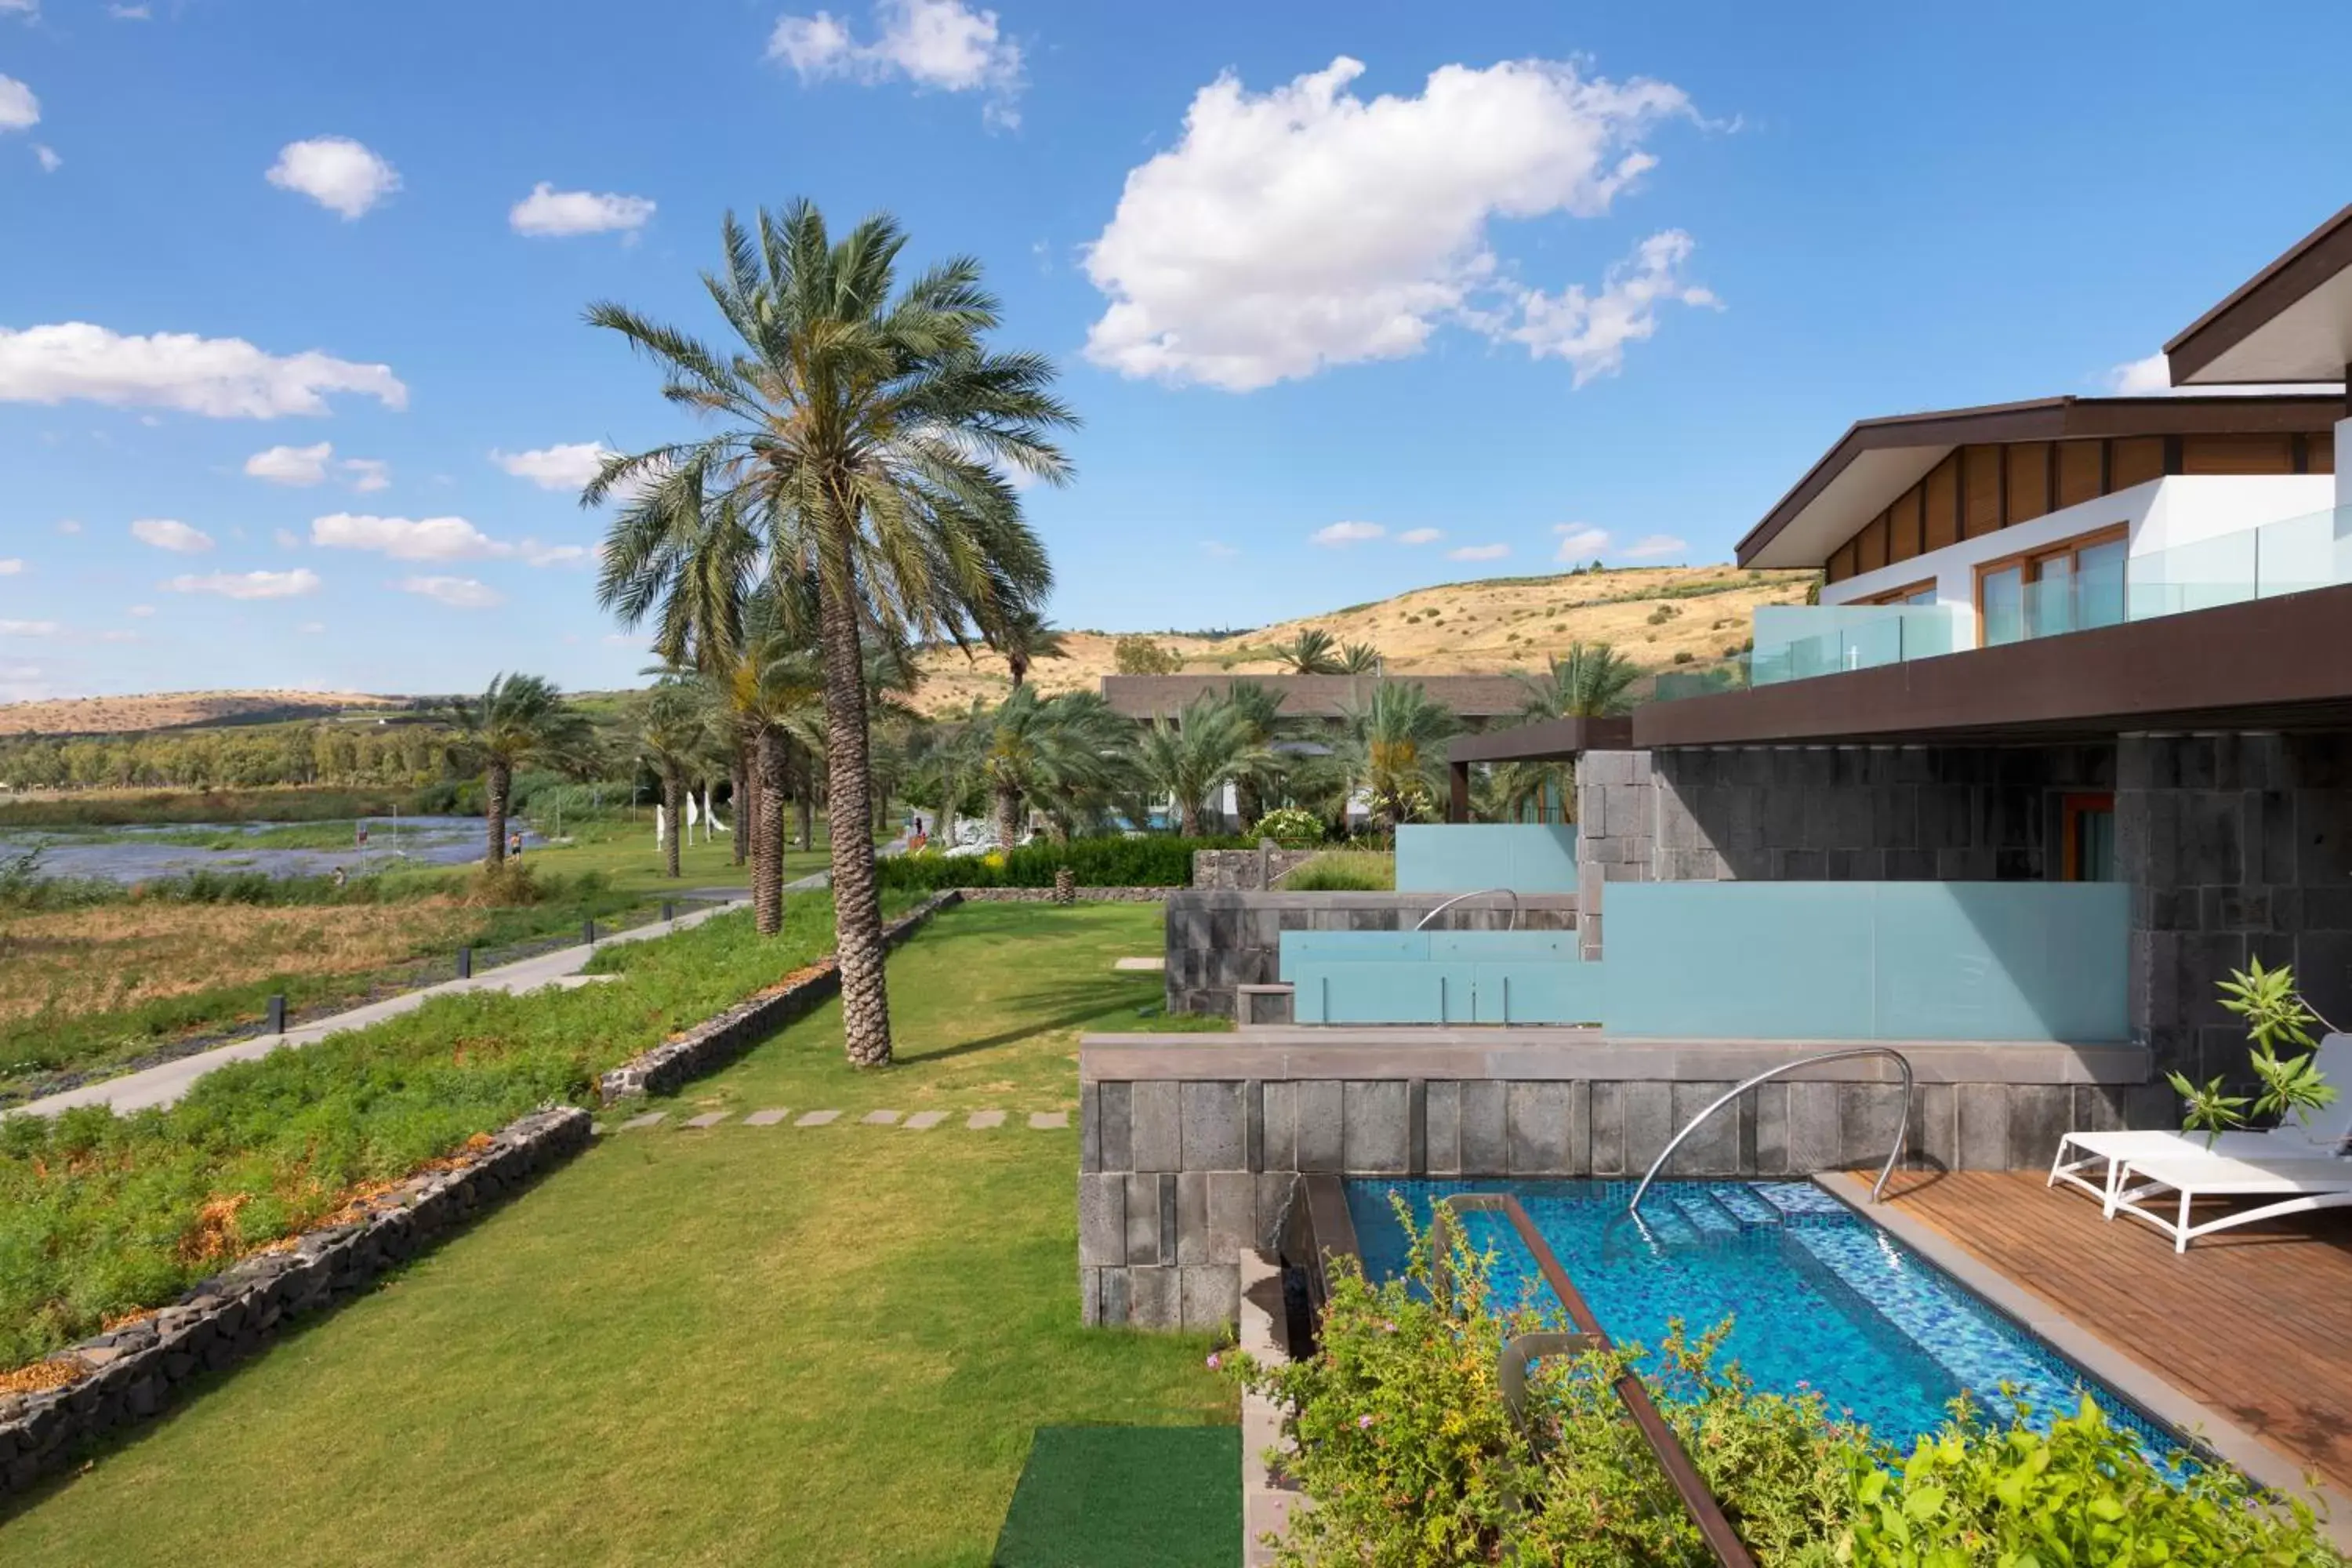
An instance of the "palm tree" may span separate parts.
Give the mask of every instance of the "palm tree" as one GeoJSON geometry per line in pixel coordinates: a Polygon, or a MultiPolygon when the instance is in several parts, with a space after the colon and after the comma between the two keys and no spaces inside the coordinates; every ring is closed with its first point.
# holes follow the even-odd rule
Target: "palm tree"
{"type": "Polygon", "coordinates": [[[1435,798],[1444,764],[1444,742],[1460,730],[1453,710],[1431,698],[1418,682],[1381,681],[1373,686],[1368,702],[1344,714],[1344,738],[1339,750],[1347,765],[1353,786],[1368,795],[1374,819],[1391,833],[1400,823],[1420,816],[1435,798]]]}
{"type": "MultiPolygon", "coordinates": [[[[983,339],[1001,321],[975,259],[952,258],[897,287],[903,233],[888,216],[867,218],[835,245],[816,208],[803,200],[744,229],[730,214],[723,225],[724,268],[703,280],[735,341],[723,352],[613,302],[592,306],[587,320],[624,336],[661,368],[664,395],[719,426],[698,438],[610,459],[583,492],[583,502],[680,467],[708,466],[764,537],[776,569],[814,576],[818,586],[830,808],[839,822],[864,823],[871,814],[863,642],[869,626],[894,637],[943,633],[957,605],[985,621],[1041,602],[1052,580],[1046,558],[998,463],[1061,484],[1072,470],[1048,436],[1076,419],[1051,393],[1054,367],[1043,355],[992,352],[983,339]]],[[[831,861],[847,1056],[856,1065],[885,1065],[892,1055],[880,910],[871,836],[856,830],[832,835],[831,861]]]]}
{"type": "Polygon", "coordinates": [[[1140,735],[1136,762],[1150,786],[1173,801],[1183,836],[1199,837],[1207,801],[1240,773],[1265,761],[1267,754],[1250,740],[1246,722],[1231,703],[1205,692],[1185,706],[1177,721],[1157,718],[1140,735]]]}
{"type": "MultiPolygon", "coordinates": [[[[1639,679],[1639,668],[1607,644],[1576,642],[1562,655],[1550,658],[1545,677],[1516,676],[1525,693],[1517,717],[1523,722],[1612,716],[1631,710],[1630,687],[1639,679]]],[[[1575,821],[1575,773],[1572,759],[1507,763],[1492,769],[1487,806],[1504,818],[1517,820],[1531,808],[1540,816],[1549,800],[1559,800],[1562,821],[1575,821]]]]}
{"type": "Polygon", "coordinates": [[[1376,647],[1368,643],[1358,642],[1344,645],[1339,652],[1339,670],[1349,675],[1380,674],[1382,665],[1382,657],[1376,647]]]}
{"type": "Polygon", "coordinates": [[[1252,746],[1265,753],[1266,763],[1241,773],[1235,779],[1237,809],[1244,824],[1255,824],[1265,813],[1266,791],[1280,779],[1279,755],[1272,751],[1286,696],[1253,680],[1236,679],[1228,686],[1224,700],[1234,709],[1247,731],[1252,746]]]}
{"type": "MultiPolygon", "coordinates": [[[[677,468],[638,489],[608,526],[602,552],[596,598],[625,627],[635,628],[650,615],[656,624],[652,650],[669,667],[695,671],[723,694],[730,686],[725,674],[742,654],[746,609],[761,566],[761,542],[731,498],[711,495],[707,465],[677,468]]],[[[759,823],[751,803],[755,734],[740,715],[729,727],[733,742],[730,774],[737,821],[732,845],[734,862],[741,866],[751,856],[759,823]]]]}
{"type": "Polygon", "coordinates": [[[1331,675],[1344,672],[1335,640],[1328,633],[1314,626],[1301,629],[1291,642],[1276,646],[1274,650],[1276,658],[1286,666],[1290,673],[1300,675],[1331,675]]]}
{"type": "Polygon", "coordinates": [[[639,752],[659,775],[668,826],[665,840],[665,876],[679,879],[683,826],[682,809],[687,776],[709,757],[710,738],[701,695],[684,682],[671,679],[655,686],[640,721],[636,737],[639,752]]]}
{"type": "Polygon", "coordinates": [[[502,866],[506,856],[507,816],[515,769],[533,762],[563,766],[583,758],[594,739],[589,718],[564,701],[557,685],[539,676],[500,673],[493,678],[480,699],[454,703],[449,717],[457,736],[448,747],[452,765],[480,768],[484,773],[488,843],[487,866],[494,871],[502,866]]]}
{"type": "Polygon", "coordinates": [[[992,711],[975,703],[962,734],[962,771],[981,783],[991,801],[999,844],[1009,850],[1016,845],[1026,803],[1048,811],[1058,837],[1066,837],[1070,825],[1094,803],[1108,797],[1120,784],[1132,730],[1097,692],[1041,699],[1034,689],[1023,688],[992,711]]]}
{"type": "Polygon", "coordinates": [[[1062,657],[1066,651],[1063,634],[1033,607],[1016,607],[982,624],[982,631],[988,642],[1006,661],[1013,691],[1023,690],[1029,668],[1038,659],[1062,657]]]}

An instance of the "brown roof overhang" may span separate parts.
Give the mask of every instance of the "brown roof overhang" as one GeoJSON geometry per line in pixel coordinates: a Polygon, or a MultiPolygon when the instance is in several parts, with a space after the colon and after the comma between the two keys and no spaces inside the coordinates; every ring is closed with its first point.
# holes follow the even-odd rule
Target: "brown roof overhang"
{"type": "Polygon", "coordinates": [[[1590,751],[1632,749],[1633,721],[1629,715],[1540,721],[1456,738],[1450,744],[1446,760],[1451,763],[1573,758],[1590,751]]]}
{"type": "Polygon", "coordinates": [[[2290,394],[2277,396],[2221,395],[2085,398],[2068,396],[1858,421],[1738,544],[1736,554],[1742,566],[1816,567],[1859,526],[1895,499],[1955,446],[1972,444],[2146,436],[2287,433],[2327,429],[2342,413],[2342,398],[2318,395],[2290,394]],[[1789,558],[1766,555],[1770,547],[1868,455],[1906,452],[1911,459],[1869,479],[1865,493],[1848,499],[1833,538],[1814,541],[1789,558]]]}
{"type": "Polygon", "coordinates": [[[2175,385],[2341,381],[2352,352],[2352,206],[2347,205],[2164,345],[2170,379],[2175,385]],[[2291,329],[2272,330],[2284,313],[2325,289],[2329,290],[2329,308],[2291,329]]]}
{"type": "Polygon", "coordinates": [[[1186,704],[1202,695],[1221,695],[1237,681],[1251,681],[1284,697],[1280,711],[1283,718],[1336,718],[1368,702],[1380,680],[1422,685],[1427,696],[1465,719],[1484,720],[1518,712],[1528,700],[1528,688],[1510,675],[1424,675],[1398,671],[1383,677],[1223,674],[1118,675],[1101,677],[1101,694],[1115,711],[1138,720],[1176,716],[1186,704]]]}
{"type": "Polygon", "coordinates": [[[1642,749],[1682,746],[2095,740],[2128,731],[2352,729],[2352,584],[2336,586],[1893,665],[1642,707],[1633,715],[1633,742],[1642,749]]]}

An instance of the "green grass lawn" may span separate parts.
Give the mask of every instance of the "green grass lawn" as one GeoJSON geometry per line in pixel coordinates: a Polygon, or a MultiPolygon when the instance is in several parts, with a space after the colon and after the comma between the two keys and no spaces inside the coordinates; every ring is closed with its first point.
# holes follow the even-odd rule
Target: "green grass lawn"
{"type": "MultiPolygon", "coordinates": [[[[706,843],[698,829],[692,842],[681,846],[681,877],[674,882],[667,877],[663,852],[656,847],[649,809],[642,820],[611,819],[566,824],[567,843],[530,848],[524,858],[549,872],[572,876],[590,871],[602,872],[616,890],[654,896],[682,888],[749,886],[749,867],[733,863],[733,838],[724,834],[706,843]]],[[[824,816],[817,818],[814,851],[787,850],[783,876],[789,880],[828,868],[828,840],[824,816]]],[[[796,819],[788,813],[788,829],[796,832],[796,819]]]]}
{"type": "MultiPolygon", "coordinates": [[[[1075,1258],[1076,1131],[1031,1131],[1017,1114],[1000,1131],[777,1127],[620,1132],[378,1289],[270,1351],[0,1524],[0,1560],[11,1564],[162,1563],[203,1560],[340,1563],[986,1564],[1037,1426],[1091,1424],[1185,1425],[1231,1421],[1231,1397],[1203,1367],[1204,1340],[1080,1329],[1075,1258]]],[[[1129,1021],[1158,994],[1158,976],[1113,974],[1113,956],[1158,951],[1156,909],[983,906],[950,910],[891,961],[900,1067],[861,1076],[838,1064],[838,1008],[824,1008],[677,1102],[917,1109],[994,1103],[1016,1111],[1071,1103],[1076,1034],[1129,1021]]]]}

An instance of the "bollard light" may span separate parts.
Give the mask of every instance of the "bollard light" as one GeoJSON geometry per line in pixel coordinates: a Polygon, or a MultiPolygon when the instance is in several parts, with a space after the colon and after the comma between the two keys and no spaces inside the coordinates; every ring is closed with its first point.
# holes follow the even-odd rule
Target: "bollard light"
{"type": "Polygon", "coordinates": [[[457,949],[457,977],[460,979],[470,979],[473,972],[473,951],[469,944],[457,949]]]}
{"type": "Polygon", "coordinates": [[[281,994],[274,994],[268,999],[268,1020],[267,1032],[275,1035],[284,1035],[286,1024],[286,997],[281,994]]]}
{"type": "Polygon", "coordinates": [[[583,921],[583,944],[593,945],[595,940],[595,925],[592,918],[583,921]]]}

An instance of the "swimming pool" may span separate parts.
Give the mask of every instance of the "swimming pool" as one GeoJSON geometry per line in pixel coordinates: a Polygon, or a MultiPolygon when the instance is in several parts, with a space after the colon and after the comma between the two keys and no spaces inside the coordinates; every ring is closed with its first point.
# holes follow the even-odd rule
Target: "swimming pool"
{"type": "MultiPolygon", "coordinates": [[[[2009,1384],[2036,1426],[2075,1409],[2084,1392],[2159,1455],[2180,1447],[2178,1436],[1822,1190],[1804,1182],[1661,1182],[1643,1202],[1640,1226],[1623,1217],[1633,1184],[1623,1181],[1349,1181],[1346,1194],[1369,1279],[1398,1277],[1408,1263],[1405,1234],[1389,1203],[1391,1192],[1406,1199],[1417,1225],[1425,1226],[1434,1202],[1454,1193],[1507,1192],[1517,1196],[1612,1338],[1654,1345],[1674,1316],[1696,1332],[1734,1319],[1725,1350],[1763,1388],[1792,1394],[1809,1386],[1898,1447],[1941,1426],[1949,1402],[1965,1389],[1997,1420],[2007,1422],[2017,1405],[2001,1389],[2009,1384]]],[[[1495,1280],[1504,1300],[1531,1290],[1539,1306],[1558,1306],[1503,1215],[1475,1211],[1460,1220],[1473,1246],[1497,1254],[1495,1280]]]]}

